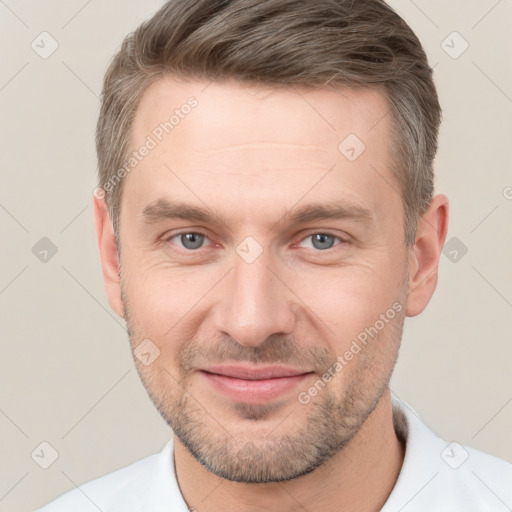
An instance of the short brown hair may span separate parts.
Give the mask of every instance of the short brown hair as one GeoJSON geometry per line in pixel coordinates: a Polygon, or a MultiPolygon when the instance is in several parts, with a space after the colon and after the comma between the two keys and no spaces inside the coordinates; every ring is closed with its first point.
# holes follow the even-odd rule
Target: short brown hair
{"type": "Polygon", "coordinates": [[[153,16],[126,37],[106,72],[96,135],[99,187],[103,189],[115,233],[118,239],[122,182],[107,191],[105,186],[123,164],[129,151],[133,120],[143,93],[150,84],[167,74],[201,80],[236,80],[244,83],[280,86],[325,86],[382,87],[389,103],[392,125],[393,171],[399,183],[404,213],[404,231],[407,245],[414,244],[418,220],[426,211],[432,199],[434,187],[433,161],[436,153],[441,111],[436,90],[424,50],[415,34],[402,18],[382,0],[170,0],[153,16]]]}

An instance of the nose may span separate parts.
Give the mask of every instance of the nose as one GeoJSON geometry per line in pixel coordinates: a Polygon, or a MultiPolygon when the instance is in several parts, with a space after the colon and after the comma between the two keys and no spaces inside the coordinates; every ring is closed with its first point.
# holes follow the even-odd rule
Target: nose
{"type": "Polygon", "coordinates": [[[216,305],[215,322],[215,328],[219,331],[225,333],[242,345],[247,346],[257,346],[263,343],[271,334],[288,334],[292,332],[295,326],[296,316],[294,305],[294,296],[289,288],[290,284],[285,282],[270,265],[271,263],[264,253],[255,261],[250,264],[236,254],[234,256],[234,268],[226,277],[222,291],[222,300],[216,305]]]}

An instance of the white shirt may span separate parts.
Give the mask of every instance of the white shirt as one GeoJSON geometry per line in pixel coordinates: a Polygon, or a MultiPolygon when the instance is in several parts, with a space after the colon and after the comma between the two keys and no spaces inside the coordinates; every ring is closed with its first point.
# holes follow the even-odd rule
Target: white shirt
{"type": "MultiPolygon", "coordinates": [[[[405,458],[396,484],[381,512],[512,512],[512,464],[469,447],[443,441],[424,424],[413,409],[406,403],[393,396],[392,400],[394,425],[398,436],[404,439],[406,444],[405,458]]],[[[35,512],[149,512],[189,512],[179,489],[175,473],[173,443],[172,438],[160,452],[142,459],[130,465],[88,482],[56,499],[35,512]]]]}

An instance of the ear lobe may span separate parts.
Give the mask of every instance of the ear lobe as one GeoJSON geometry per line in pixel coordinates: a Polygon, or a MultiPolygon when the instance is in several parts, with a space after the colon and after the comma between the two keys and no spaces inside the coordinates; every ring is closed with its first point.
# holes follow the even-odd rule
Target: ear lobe
{"type": "Polygon", "coordinates": [[[409,282],[406,315],[412,317],[418,315],[425,309],[437,286],[439,260],[448,230],[449,202],[445,195],[439,194],[434,197],[428,210],[419,221],[417,230],[415,243],[409,250],[408,258],[409,268],[409,282]]]}
{"type": "Polygon", "coordinates": [[[101,261],[106,291],[110,306],[119,317],[124,318],[123,306],[121,296],[120,278],[119,274],[120,270],[119,255],[115,237],[107,206],[104,198],[100,199],[94,196],[94,217],[97,240],[101,261]]]}

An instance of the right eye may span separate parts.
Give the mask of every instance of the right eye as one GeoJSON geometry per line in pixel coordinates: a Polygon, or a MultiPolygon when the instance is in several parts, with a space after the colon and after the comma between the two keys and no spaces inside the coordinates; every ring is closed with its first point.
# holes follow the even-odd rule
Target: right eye
{"type": "Polygon", "coordinates": [[[174,234],[166,239],[167,241],[178,240],[179,247],[188,251],[194,251],[201,248],[205,240],[208,240],[207,236],[202,233],[194,232],[183,232],[174,234]]]}

